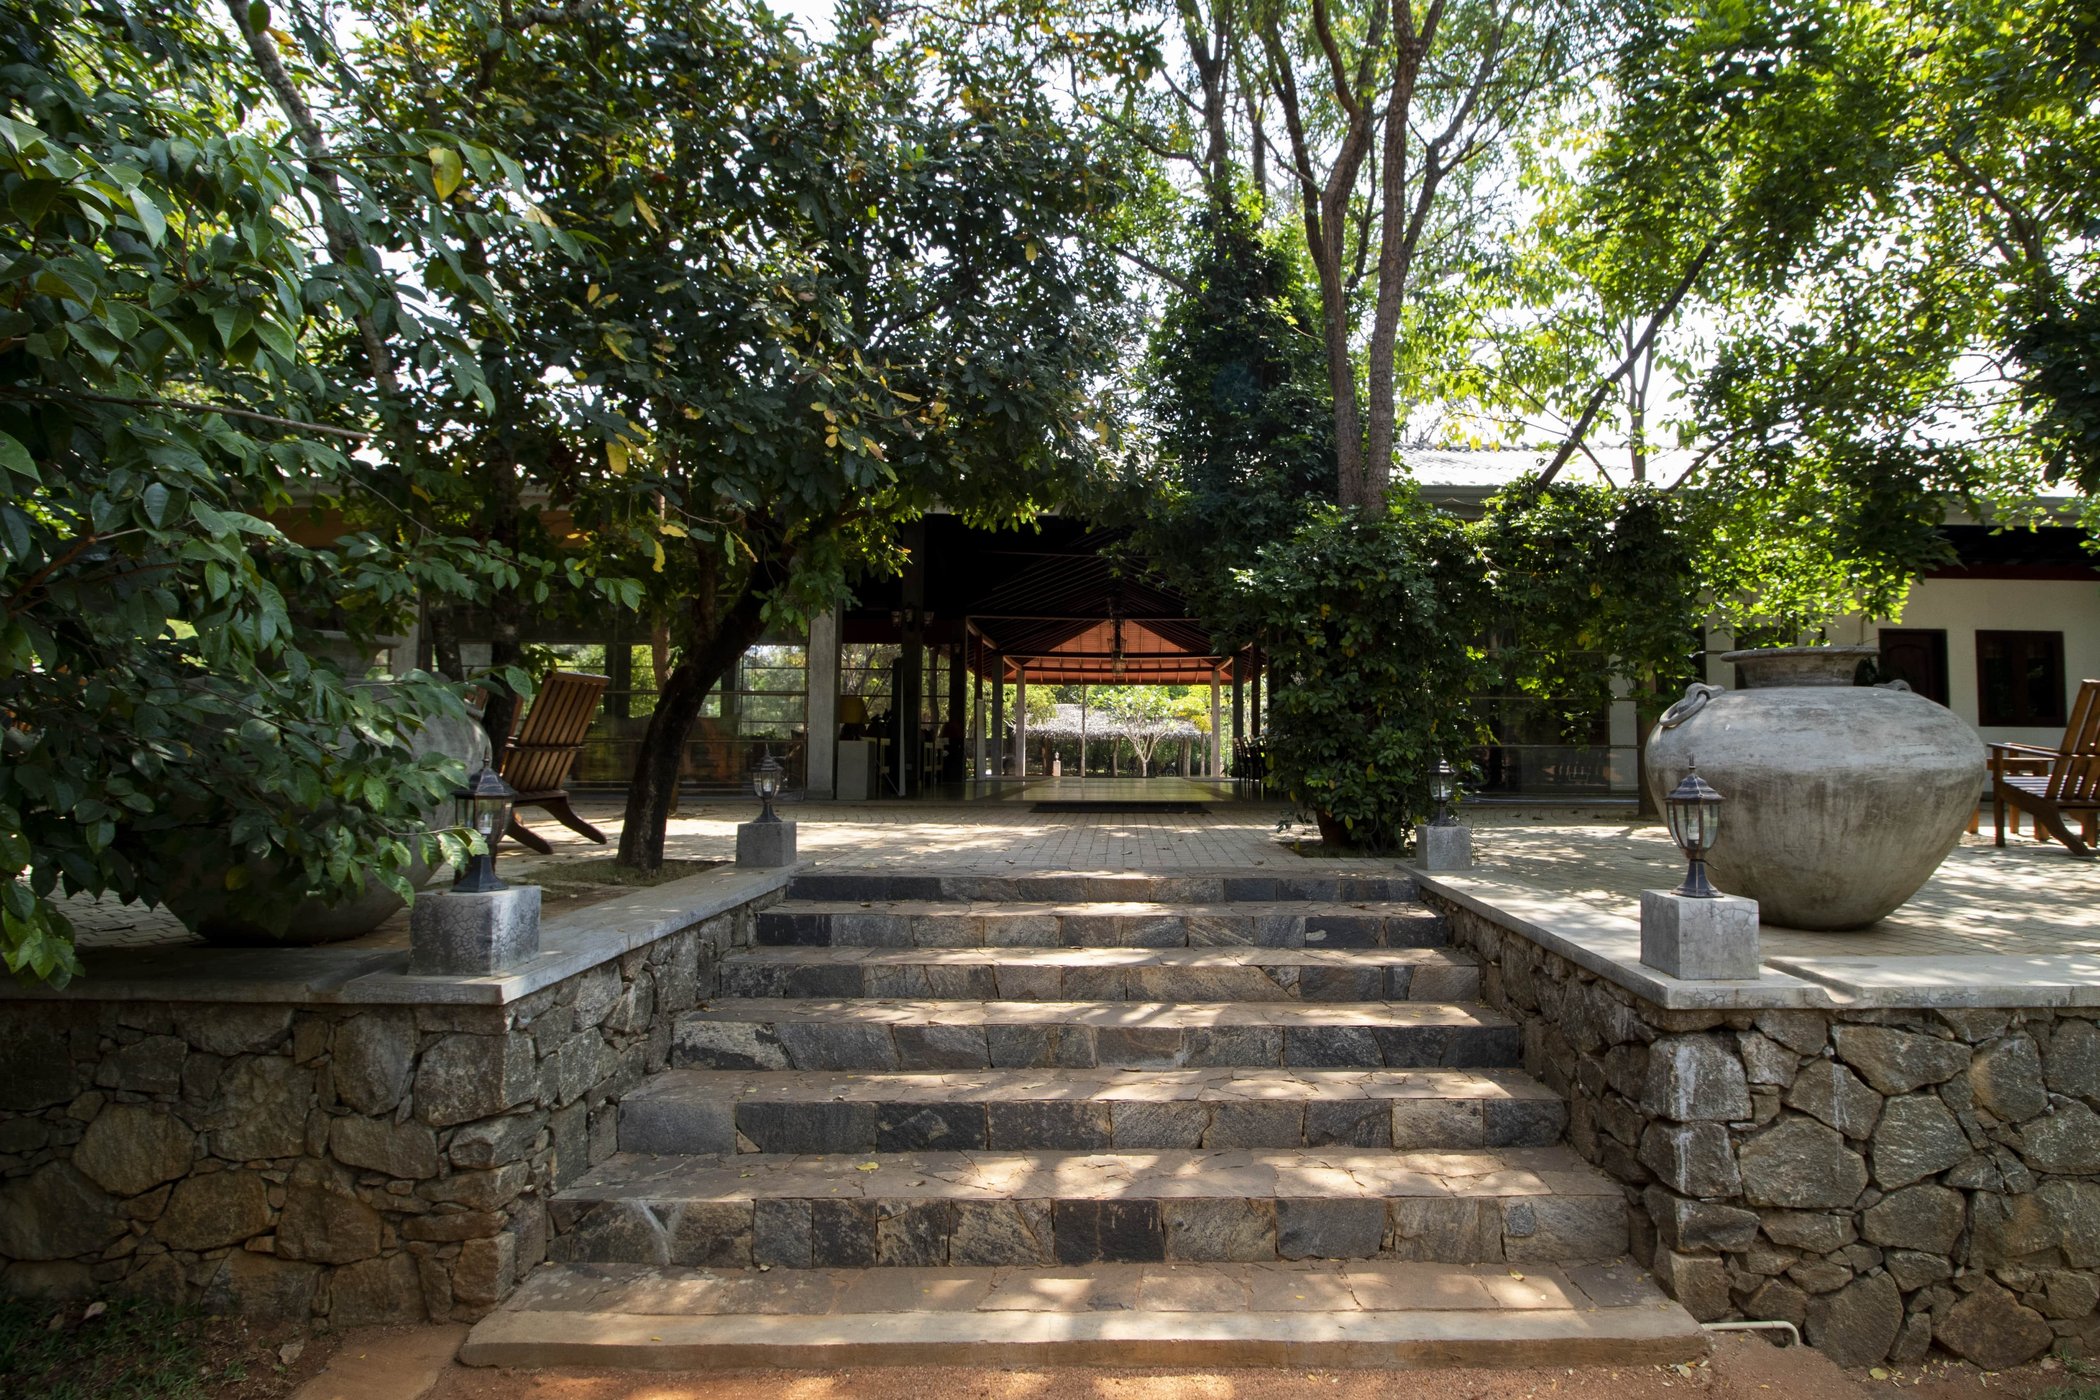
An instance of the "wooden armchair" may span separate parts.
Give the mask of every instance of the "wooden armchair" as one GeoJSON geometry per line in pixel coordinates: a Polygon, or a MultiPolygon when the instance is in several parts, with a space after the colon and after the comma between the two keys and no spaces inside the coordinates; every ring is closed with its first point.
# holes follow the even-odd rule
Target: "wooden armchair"
{"type": "Polygon", "coordinates": [[[2015,743],[1991,743],[1989,760],[1996,844],[2004,846],[2008,806],[2033,818],[2038,839],[2044,833],[2065,845],[2074,856],[2092,859],[2096,843],[2096,823],[2100,823],[2100,680],[2084,679],[2074,702],[2060,749],[2015,743]],[[2072,831],[2071,818],[2076,817],[2083,836],[2072,831]]]}
{"type": "Polygon", "coordinates": [[[516,718],[499,763],[499,773],[518,793],[505,836],[541,854],[551,853],[550,843],[517,820],[519,809],[541,807],[564,826],[602,845],[608,837],[573,811],[565,785],[608,684],[608,677],[556,670],[549,675],[528,708],[516,718]]]}

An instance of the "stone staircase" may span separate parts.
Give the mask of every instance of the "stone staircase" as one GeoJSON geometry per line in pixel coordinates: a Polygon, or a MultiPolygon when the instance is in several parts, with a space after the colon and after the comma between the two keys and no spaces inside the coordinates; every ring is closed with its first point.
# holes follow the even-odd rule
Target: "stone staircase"
{"type": "Polygon", "coordinates": [[[810,873],[758,919],[756,946],[724,959],[717,996],[677,1022],[669,1068],[621,1103],[618,1153],[553,1198],[550,1260],[472,1334],[461,1357],[477,1364],[684,1367],[994,1364],[1366,1366],[1676,1361],[1705,1353],[1698,1326],[1629,1262],[1623,1193],[1561,1145],[1565,1106],[1520,1069],[1513,1023],[1478,1004],[1479,972],[1402,877],[943,876],[810,873]]]}

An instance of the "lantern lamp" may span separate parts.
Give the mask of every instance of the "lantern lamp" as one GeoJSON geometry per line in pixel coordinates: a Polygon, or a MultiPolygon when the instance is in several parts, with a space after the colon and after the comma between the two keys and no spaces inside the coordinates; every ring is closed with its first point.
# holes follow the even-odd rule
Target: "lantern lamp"
{"type": "Polygon", "coordinates": [[[1456,794],[1456,772],[1447,759],[1440,757],[1431,777],[1431,795],[1435,805],[1435,812],[1430,825],[1437,827],[1449,827],[1458,824],[1451,810],[1451,804],[1456,794]]]}
{"type": "Polygon", "coordinates": [[[780,819],[774,811],[772,804],[781,791],[785,771],[780,763],[770,753],[769,748],[754,771],[753,784],[755,793],[761,799],[762,811],[756,821],[765,824],[778,824],[780,819]]]}
{"type": "Polygon", "coordinates": [[[1719,899],[1720,893],[1711,883],[1707,874],[1706,859],[1713,847],[1720,823],[1720,808],[1725,798],[1696,774],[1696,765],[1690,765],[1685,777],[1663,800],[1670,835],[1689,860],[1685,882],[1674,892],[1682,898],[1719,899]]]}
{"type": "Polygon", "coordinates": [[[494,872],[497,846],[507,828],[512,806],[518,794],[493,768],[485,767],[476,771],[454,795],[458,823],[478,833],[483,838],[483,851],[471,856],[452,886],[454,893],[492,893],[510,888],[494,872]]]}

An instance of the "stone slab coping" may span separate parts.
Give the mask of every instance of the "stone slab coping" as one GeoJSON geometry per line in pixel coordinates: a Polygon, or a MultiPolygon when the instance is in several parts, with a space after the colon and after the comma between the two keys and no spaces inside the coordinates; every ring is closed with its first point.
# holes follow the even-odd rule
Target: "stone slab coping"
{"type": "Polygon", "coordinates": [[[754,1271],[546,1265],[500,1310],[477,1324],[459,1358],[470,1365],[698,1368],[912,1364],[1285,1365],[1342,1367],[1677,1362],[1705,1356],[1710,1341],[1690,1316],[1630,1265],[1527,1266],[1521,1279],[1502,1266],[1309,1261],[1241,1264],[1100,1264],[1077,1267],[754,1271]]]}
{"type": "Polygon", "coordinates": [[[940,919],[1050,917],[1157,917],[1252,918],[1282,915],[1373,914],[1389,918],[1435,918],[1416,901],[1330,899],[1296,900],[1163,901],[1159,900],[1037,901],[972,900],[968,901],[892,900],[867,901],[791,898],[777,907],[778,915],[857,916],[875,914],[940,919]]]}
{"type": "Polygon", "coordinates": [[[1479,960],[1468,951],[1440,947],[1276,948],[1247,945],[1211,945],[1163,947],[1111,947],[970,945],[959,947],[884,947],[853,945],[769,945],[736,951],[724,960],[741,965],[816,966],[988,966],[1030,968],[1167,968],[1205,970],[1248,968],[1380,968],[1388,966],[1473,967],[1479,960]]]}
{"type": "Polygon", "coordinates": [[[1448,1003],[1406,1002],[1221,1002],[1009,1001],[857,998],[845,999],[714,998],[702,1009],[682,1014],[684,1022],[882,1024],[912,1027],[931,1026],[1027,1025],[1186,1028],[1249,1025],[1375,1027],[1450,1026],[1506,1027],[1512,1023],[1497,1011],[1448,1003]]]}
{"type": "Polygon", "coordinates": [[[1240,1104],[1488,1099],[1559,1103],[1559,1095],[1521,1069],[1420,1069],[1386,1070],[1228,1067],[1160,1070],[1137,1073],[1122,1069],[994,1070],[908,1072],[664,1070],[623,1098],[623,1111],[643,1105],[781,1103],[949,1104],[970,1102],[1169,1103],[1194,1102],[1240,1104]]]}
{"type": "Polygon", "coordinates": [[[1688,981],[1672,977],[1642,963],[1637,908],[1621,916],[1561,893],[1505,879],[1466,874],[1416,872],[1423,890],[1490,920],[1667,1010],[1695,1010],[1947,1008],[2036,1008],[2100,1006],[2100,955],[2073,953],[2050,955],[1979,954],[1859,957],[1779,956],[1766,959],[1761,976],[1753,980],[1688,981]]]}
{"type": "Polygon", "coordinates": [[[759,1310],[805,1316],[939,1312],[1093,1313],[1260,1311],[1307,1313],[1340,1308],[1349,1312],[1440,1311],[1504,1308],[1521,1311],[1631,1307],[1667,1312],[1669,1301],[1649,1274],[1629,1262],[1566,1266],[1531,1261],[1519,1272],[1505,1265],[1373,1260],[1307,1260],[1231,1263],[1103,1263],[1057,1266],[927,1266],[769,1270],[607,1264],[542,1266],[501,1307],[512,1313],[617,1313],[643,1317],[734,1315],[759,1310]]]}
{"type": "Polygon", "coordinates": [[[407,948],[304,947],[300,948],[220,948],[192,945],[135,950],[112,948],[85,952],[86,975],[63,989],[0,982],[0,1000],[158,1001],[336,1005],[505,1005],[785,887],[796,871],[789,867],[759,870],[721,867],[630,893],[549,920],[542,926],[540,954],[514,968],[483,977],[409,976],[407,948]]]}
{"type": "Polygon", "coordinates": [[[2059,1008],[2100,1006],[2100,954],[2073,953],[2053,955],[1990,954],[1860,958],[1787,956],[1769,959],[1771,967],[1823,984],[1846,1005],[1967,1008],[2059,1008]]]}
{"type": "Polygon", "coordinates": [[[720,1202],[772,1199],[844,1199],[940,1201],[1239,1199],[1386,1199],[1396,1197],[1523,1197],[1620,1198],[1621,1187],[1564,1146],[1440,1151],[1343,1148],[1192,1149],[1003,1151],[985,1150],[868,1154],[615,1154],[554,1198],[558,1216],[601,1201],[720,1202]]]}

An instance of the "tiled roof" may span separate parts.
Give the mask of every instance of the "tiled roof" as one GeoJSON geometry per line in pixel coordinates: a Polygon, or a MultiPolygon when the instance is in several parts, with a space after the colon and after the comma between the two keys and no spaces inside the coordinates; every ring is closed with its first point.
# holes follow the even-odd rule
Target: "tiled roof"
{"type": "MultiPolygon", "coordinates": [[[[1513,482],[1526,473],[1541,470],[1551,461],[1555,449],[1458,449],[1402,447],[1398,454],[1411,477],[1422,487],[1491,491],[1513,482]]],[[[1598,446],[1571,456],[1556,479],[1595,485],[1607,480],[1621,487],[1634,480],[1631,456],[1627,448],[1598,446]],[[1600,477],[1597,462],[1602,462],[1606,475],[1600,477]]],[[[1669,486],[1695,462],[1697,454],[1687,449],[1650,450],[1646,478],[1653,484],[1669,486]]]]}

